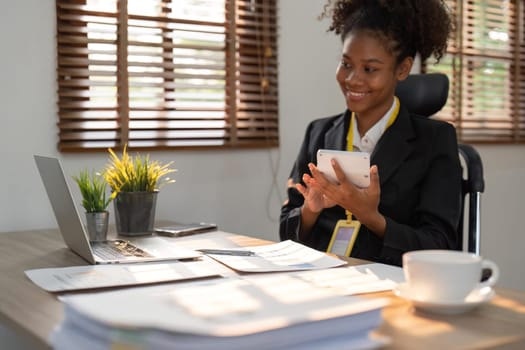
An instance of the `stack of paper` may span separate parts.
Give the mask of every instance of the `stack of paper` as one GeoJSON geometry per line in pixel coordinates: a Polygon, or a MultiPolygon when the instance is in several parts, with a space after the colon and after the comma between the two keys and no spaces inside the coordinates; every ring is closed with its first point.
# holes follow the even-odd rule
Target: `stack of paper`
{"type": "Polygon", "coordinates": [[[373,339],[368,334],[381,323],[381,310],[386,302],[382,299],[364,299],[353,296],[343,296],[329,288],[315,285],[306,279],[287,274],[269,274],[248,280],[233,278],[216,279],[175,285],[162,285],[99,293],[67,296],[62,299],[65,303],[65,319],[59,328],[53,333],[51,341],[54,349],[106,349],[110,348],[214,350],[229,349],[359,349],[374,348],[383,344],[383,340],[373,339]]]}

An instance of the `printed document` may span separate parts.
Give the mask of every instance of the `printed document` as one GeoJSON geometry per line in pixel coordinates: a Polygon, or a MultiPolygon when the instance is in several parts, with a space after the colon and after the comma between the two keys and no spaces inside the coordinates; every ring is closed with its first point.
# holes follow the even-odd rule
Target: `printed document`
{"type": "Polygon", "coordinates": [[[220,262],[237,271],[244,272],[268,272],[289,271],[306,270],[323,269],[346,265],[346,262],[323,252],[313,249],[291,240],[287,240],[279,243],[266,245],[247,247],[238,250],[241,252],[247,252],[254,253],[249,255],[242,254],[207,254],[207,255],[220,262]]]}
{"type": "Polygon", "coordinates": [[[377,263],[354,266],[345,266],[332,269],[309,271],[303,271],[294,273],[295,276],[321,287],[329,288],[342,295],[352,295],[385,291],[392,290],[400,283],[405,281],[402,268],[394,266],[377,263]]]}
{"type": "Polygon", "coordinates": [[[162,263],[124,264],[78,266],[59,268],[48,268],[28,270],[24,273],[37,285],[48,292],[72,291],[77,290],[110,287],[129,286],[163,282],[190,280],[221,275],[221,265],[210,259],[184,262],[179,261],[162,263]]]}

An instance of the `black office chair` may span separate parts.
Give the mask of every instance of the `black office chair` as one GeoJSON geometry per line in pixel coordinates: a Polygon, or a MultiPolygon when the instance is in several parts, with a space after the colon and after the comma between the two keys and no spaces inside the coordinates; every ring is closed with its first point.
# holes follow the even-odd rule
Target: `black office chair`
{"type": "MultiPolygon", "coordinates": [[[[467,251],[480,255],[480,198],[481,194],[484,190],[483,168],[481,158],[475,148],[467,144],[459,144],[459,152],[465,166],[464,175],[462,182],[462,201],[460,221],[458,231],[461,237],[467,236],[467,251]],[[466,208],[468,213],[466,231],[464,225],[466,208]]],[[[444,74],[438,73],[431,73],[427,74],[410,74],[407,79],[398,83],[396,90],[396,94],[402,103],[410,112],[424,116],[430,117],[442,109],[448,99],[449,83],[448,77],[444,74]]],[[[457,250],[463,250],[463,239],[457,250]]]]}

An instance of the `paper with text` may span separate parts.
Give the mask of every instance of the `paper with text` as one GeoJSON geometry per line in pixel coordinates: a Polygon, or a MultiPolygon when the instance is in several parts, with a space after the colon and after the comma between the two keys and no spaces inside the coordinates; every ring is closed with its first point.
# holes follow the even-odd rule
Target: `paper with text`
{"type": "Polygon", "coordinates": [[[252,252],[255,254],[248,256],[224,255],[220,254],[208,254],[209,256],[218,261],[237,271],[244,272],[271,272],[322,269],[346,265],[346,262],[337,258],[290,240],[268,245],[266,245],[241,248],[252,252]]]}
{"type": "Polygon", "coordinates": [[[394,266],[376,263],[354,266],[348,266],[332,269],[309,271],[305,271],[294,273],[296,277],[303,279],[317,286],[328,288],[342,295],[350,295],[379,292],[384,291],[393,290],[398,283],[404,282],[404,277],[402,268],[394,266]]]}
{"type": "Polygon", "coordinates": [[[44,290],[51,292],[69,291],[87,289],[122,286],[138,285],[163,282],[188,280],[216,276],[220,275],[220,266],[214,261],[210,259],[199,261],[156,263],[130,264],[100,265],[78,266],[59,268],[47,268],[24,271],[30,280],[44,290]]]}

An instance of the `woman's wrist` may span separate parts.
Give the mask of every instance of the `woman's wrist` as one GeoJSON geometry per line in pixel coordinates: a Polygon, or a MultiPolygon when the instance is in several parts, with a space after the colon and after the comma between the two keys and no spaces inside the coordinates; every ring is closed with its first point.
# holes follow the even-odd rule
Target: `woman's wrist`
{"type": "Polygon", "coordinates": [[[384,235],[386,230],[386,220],[384,216],[380,213],[378,212],[368,218],[365,218],[365,220],[360,222],[365,226],[372,232],[381,238],[385,236],[384,235]]]}
{"type": "Polygon", "coordinates": [[[305,202],[301,208],[301,214],[304,215],[309,216],[313,216],[317,217],[320,214],[321,210],[317,211],[313,210],[308,206],[306,202],[305,202]]]}
{"type": "Polygon", "coordinates": [[[301,208],[301,228],[300,226],[299,236],[301,240],[305,240],[310,233],[320,213],[321,212],[316,212],[311,210],[305,203],[301,208]]]}

